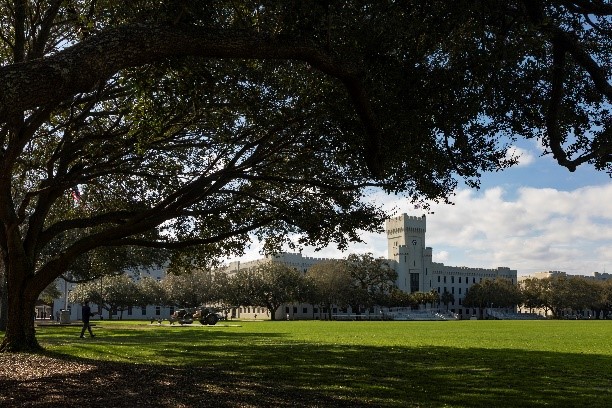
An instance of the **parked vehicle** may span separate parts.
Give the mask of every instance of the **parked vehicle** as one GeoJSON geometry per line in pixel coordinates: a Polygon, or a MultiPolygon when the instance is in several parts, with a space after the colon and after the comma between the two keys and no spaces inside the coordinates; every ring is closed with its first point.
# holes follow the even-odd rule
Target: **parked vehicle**
{"type": "Polygon", "coordinates": [[[206,307],[199,307],[194,309],[178,309],[171,315],[169,319],[171,324],[177,322],[182,325],[185,324],[190,324],[195,321],[199,321],[203,325],[214,325],[222,318],[217,312],[206,307]]]}

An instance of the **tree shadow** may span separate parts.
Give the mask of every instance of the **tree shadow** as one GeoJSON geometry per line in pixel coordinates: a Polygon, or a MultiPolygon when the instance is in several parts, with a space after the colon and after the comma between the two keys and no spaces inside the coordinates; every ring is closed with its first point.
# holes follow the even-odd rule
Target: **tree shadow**
{"type": "MultiPolygon", "coordinates": [[[[123,362],[103,362],[91,359],[74,359],[55,353],[45,353],[53,365],[74,364],[87,366],[80,372],[53,372],[23,381],[0,377],[0,406],[63,407],[122,407],[339,407],[583,407],[587,405],[594,408],[612,406],[612,358],[607,356],[504,349],[439,347],[383,347],[318,344],[288,341],[278,334],[251,334],[224,332],[208,330],[184,332],[179,336],[165,336],[156,351],[162,361],[180,363],[167,365],[123,362]]],[[[137,336],[131,331],[114,330],[109,344],[119,343],[133,347],[160,340],[153,331],[137,336]]],[[[96,338],[97,347],[106,340],[96,338]]]]}

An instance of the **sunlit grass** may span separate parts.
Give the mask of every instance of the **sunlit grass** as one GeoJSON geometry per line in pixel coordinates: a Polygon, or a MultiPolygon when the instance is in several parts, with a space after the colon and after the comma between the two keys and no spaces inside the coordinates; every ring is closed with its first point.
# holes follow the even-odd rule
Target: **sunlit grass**
{"type": "Polygon", "coordinates": [[[38,340],[49,352],[89,359],[165,366],[211,368],[287,388],[294,387],[326,393],[335,397],[357,399],[373,406],[404,407],[409,406],[462,407],[575,406],[612,407],[612,321],[469,321],[447,322],[336,322],[314,321],[250,322],[222,322],[216,326],[175,326],[125,321],[98,321],[94,328],[97,338],[79,339],[80,327],[51,326],[37,329],[38,340]]]}

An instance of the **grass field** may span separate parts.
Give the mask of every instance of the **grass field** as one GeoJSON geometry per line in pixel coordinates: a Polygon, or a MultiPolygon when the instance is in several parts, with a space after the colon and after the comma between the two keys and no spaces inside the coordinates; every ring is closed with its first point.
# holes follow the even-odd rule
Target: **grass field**
{"type": "MultiPolygon", "coordinates": [[[[343,401],[366,407],[612,407],[612,321],[467,321],[445,322],[333,322],[317,321],[247,322],[221,322],[216,326],[186,326],[152,325],[147,322],[115,322],[103,321],[93,328],[97,338],[78,339],[79,327],[40,327],[37,334],[42,345],[54,354],[73,356],[89,360],[111,361],[171,370],[187,369],[229,374],[241,382],[251,382],[286,391],[289,400],[292,392],[306,398],[311,394],[327,400],[343,401]]],[[[146,382],[146,369],[142,377],[146,382]]]]}

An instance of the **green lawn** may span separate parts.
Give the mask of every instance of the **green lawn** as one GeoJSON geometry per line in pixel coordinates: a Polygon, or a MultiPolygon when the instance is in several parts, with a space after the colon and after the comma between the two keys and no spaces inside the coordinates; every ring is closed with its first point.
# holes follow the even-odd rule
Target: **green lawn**
{"type": "Polygon", "coordinates": [[[42,346],[55,354],[68,355],[88,359],[183,369],[213,370],[270,386],[298,390],[303,396],[311,392],[339,400],[360,401],[361,406],[407,407],[612,407],[612,321],[468,321],[446,322],[327,322],[323,321],[239,322],[221,322],[216,326],[160,326],[146,322],[118,322],[102,321],[93,328],[97,338],[78,339],[79,327],[40,327],[37,334],[42,346]]]}

